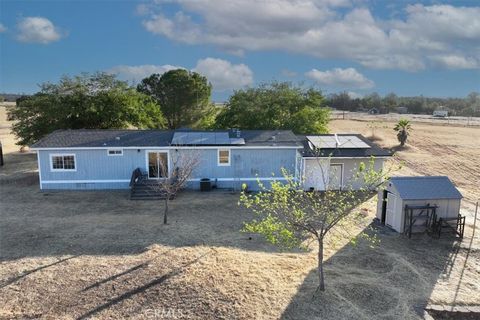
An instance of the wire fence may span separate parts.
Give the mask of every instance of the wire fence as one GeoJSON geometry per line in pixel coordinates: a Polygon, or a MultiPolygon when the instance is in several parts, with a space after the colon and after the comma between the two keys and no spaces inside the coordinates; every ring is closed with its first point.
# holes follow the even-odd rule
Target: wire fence
{"type": "Polygon", "coordinates": [[[359,112],[339,111],[337,110],[332,112],[331,119],[335,120],[344,119],[349,120],[372,121],[388,121],[395,122],[403,118],[408,119],[414,122],[422,122],[443,125],[466,126],[480,126],[480,117],[459,117],[455,116],[442,118],[443,117],[434,117],[431,115],[403,114],[394,113],[384,114],[371,114],[363,112],[359,112]]]}

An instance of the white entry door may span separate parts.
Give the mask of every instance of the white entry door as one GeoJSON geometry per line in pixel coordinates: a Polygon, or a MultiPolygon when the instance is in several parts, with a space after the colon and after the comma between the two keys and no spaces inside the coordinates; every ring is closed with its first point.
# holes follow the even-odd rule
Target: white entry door
{"type": "Polygon", "coordinates": [[[394,227],[394,221],[395,207],[396,197],[394,193],[388,192],[387,197],[386,216],[385,220],[385,224],[391,227],[394,227]]]}
{"type": "Polygon", "coordinates": [[[343,164],[330,164],[329,173],[329,189],[332,190],[338,190],[342,189],[343,183],[343,164]]]}

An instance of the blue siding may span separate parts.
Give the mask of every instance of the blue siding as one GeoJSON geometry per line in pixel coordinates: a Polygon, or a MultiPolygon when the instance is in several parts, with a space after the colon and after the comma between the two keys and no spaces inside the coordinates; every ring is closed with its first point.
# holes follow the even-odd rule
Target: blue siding
{"type": "Polygon", "coordinates": [[[296,150],[292,149],[231,149],[230,166],[218,166],[217,149],[205,149],[199,151],[200,162],[193,174],[193,178],[248,178],[282,176],[281,168],[284,168],[293,173],[295,166],[296,150]]]}
{"type": "MultiPolygon", "coordinates": [[[[108,156],[107,149],[75,150],[38,150],[42,185],[42,189],[70,189],[81,190],[104,189],[126,189],[133,170],[138,167],[146,171],[147,150],[156,150],[153,148],[146,149],[123,149],[123,156],[108,156]],[[76,159],[76,171],[68,172],[55,172],[51,170],[50,154],[74,154],[76,159]]],[[[281,168],[286,168],[291,174],[295,172],[297,149],[237,149],[231,148],[231,166],[218,166],[217,149],[198,149],[194,151],[201,160],[191,179],[209,178],[222,180],[217,185],[222,188],[240,188],[242,183],[246,182],[253,191],[257,185],[256,178],[282,178],[281,168]]],[[[175,154],[190,151],[183,149],[170,149],[170,156],[175,156],[175,154]]],[[[190,183],[191,188],[198,188],[199,184],[196,180],[190,183]]],[[[269,181],[265,181],[265,185],[269,185],[269,181]]],[[[165,149],[158,149],[158,151],[165,151],[165,149]]]]}

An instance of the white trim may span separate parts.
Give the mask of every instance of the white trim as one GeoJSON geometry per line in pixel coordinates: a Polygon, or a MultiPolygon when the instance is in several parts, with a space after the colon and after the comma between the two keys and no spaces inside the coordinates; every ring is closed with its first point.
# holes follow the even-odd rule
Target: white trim
{"type": "MultiPolygon", "coordinates": [[[[258,181],[256,180],[264,181],[262,180],[268,181],[283,180],[287,180],[286,178],[276,177],[265,177],[247,178],[243,177],[245,178],[210,178],[212,182],[213,181],[258,181]]],[[[186,181],[192,182],[202,180],[199,178],[195,178],[191,179],[189,179],[186,181]]]]}
{"type": "Polygon", "coordinates": [[[49,154],[50,164],[50,171],[53,172],[76,172],[77,170],[77,166],[76,155],[72,153],[52,153],[54,154],[49,154]],[[64,157],[66,156],[73,156],[74,160],[74,169],[54,169],[53,166],[53,157],[64,157]]]}
{"type": "Polygon", "coordinates": [[[375,160],[380,159],[388,159],[391,157],[389,156],[378,156],[352,157],[330,157],[326,156],[324,157],[302,157],[302,158],[307,160],[310,159],[370,159],[373,157],[375,160]]]}
{"type": "Polygon", "coordinates": [[[109,148],[111,149],[107,149],[107,155],[110,156],[123,156],[123,149],[119,148],[109,148]],[[114,154],[110,154],[110,151],[120,151],[120,153],[119,154],[115,153],[114,154]]]}
{"type": "MultiPolygon", "coordinates": [[[[157,146],[130,146],[128,147],[113,147],[113,148],[132,149],[139,149],[143,150],[150,149],[166,149],[170,150],[175,149],[217,149],[222,146],[157,146]]],[[[110,147],[60,147],[34,148],[34,147],[29,149],[33,151],[58,150],[98,150],[113,149],[110,147]]],[[[230,146],[223,146],[229,148],[236,149],[303,149],[303,146],[236,146],[232,145],[230,146]]]]}
{"type": "Polygon", "coordinates": [[[147,178],[153,180],[157,180],[169,178],[171,169],[170,150],[168,149],[148,149],[146,150],[145,151],[145,158],[146,166],[145,166],[147,173],[147,178]],[[166,153],[167,155],[167,166],[168,168],[167,177],[163,177],[151,178],[149,175],[149,159],[148,154],[151,153],[166,153]]]}
{"type": "Polygon", "coordinates": [[[40,153],[38,152],[36,152],[37,156],[38,169],[39,181],[39,185],[41,190],[43,189],[42,182],[41,165],[40,157],[40,153]]]}
{"type": "Polygon", "coordinates": [[[217,166],[230,166],[231,164],[231,149],[229,148],[218,148],[217,151],[217,166]],[[220,163],[220,151],[228,151],[228,163],[220,163]]]}
{"type": "Polygon", "coordinates": [[[120,180],[52,180],[44,181],[41,183],[46,184],[52,184],[71,183],[114,183],[121,182],[121,183],[125,182],[129,182],[131,181],[127,179],[124,179],[120,180]]]}

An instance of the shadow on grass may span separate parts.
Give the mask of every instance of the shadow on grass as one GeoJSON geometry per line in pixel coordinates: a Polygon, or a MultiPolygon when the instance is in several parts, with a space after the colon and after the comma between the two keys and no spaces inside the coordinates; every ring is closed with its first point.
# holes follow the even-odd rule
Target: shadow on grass
{"type": "Polygon", "coordinates": [[[316,270],[312,270],[307,276],[281,317],[283,319],[397,319],[414,318],[423,316],[423,312],[436,283],[451,267],[458,254],[459,244],[454,237],[445,237],[437,240],[424,235],[416,235],[409,239],[382,226],[372,225],[377,231],[381,242],[373,248],[363,241],[354,246],[349,244],[339,250],[325,262],[326,291],[317,293],[318,278],[316,270]]]}
{"type": "MultiPolygon", "coordinates": [[[[184,264],[178,268],[171,271],[153,280],[146,284],[126,292],[112,299],[105,303],[100,305],[78,317],[77,320],[89,319],[90,318],[98,313],[124,301],[124,300],[129,299],[138,294],[140,294],[151,288],[155,286],[160,285],[170,278],[184,272],[187,267],[196,263],[201,259],[209,253],[205,253],[196,258],[189,262],[184,264]]],[[[132,269],[136,268],[139,269],[141,265],[139,265],[127,271],[124,274],[134,271],[132,269]]]]}
{"type": "Polygon", "coordinates": [[[9,278],[3,281],[0,280],[0,289],[1,289],[8,286],[25,277],[33,273],[43,270],[52,266],[57,265],[64,262],[75,258],[79,256],[80,255],[76,255],[76,256],[69,257],[67,258],[61,259],[53,263],[48,264],[40,266],[40,267],[22,272],[23,273],[19,275],[14,277],[9,278]]]}

